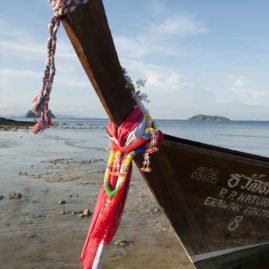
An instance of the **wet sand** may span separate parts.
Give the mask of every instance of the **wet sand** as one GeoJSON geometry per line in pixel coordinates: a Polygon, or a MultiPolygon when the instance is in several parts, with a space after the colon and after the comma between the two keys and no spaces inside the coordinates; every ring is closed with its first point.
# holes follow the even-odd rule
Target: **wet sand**
{"type": "MultiPolygon", "coordinates": [[[[0,158],[1,164],[0,187],[0,194],[3,198],[0,202],[0,268],[7,269],[41,269],[80,268],[79,257],[91,218],[89,217],[80,218],[78,214],[86,209],[93,211],[96,198],[103,180],[103,174],[106,162],[106,153],[98,150],[90,150],[83,146],[79,146],[77,141],[66,141],[60,137],[63,133],[48,132],[45,136],[33,137],[25,130],[0,132],[0,158]],[[12,192],[21,192],[22,198],[10,200],[8,196],[12,192]],[[61,205],[59,201],[65,201],[61,205]]],[[[150,268],[159,269],[185,269],[193,268],[183,251],[173,230],[137,170],[135,169],[132,180],[126,206],[120,227],[111,245],[106,252],[104,269],[116,268],[121,269],[150,268]],[[119,239],[124,239],[128,242],[126,246],[118,246],[113,243],[119,239]]]]}

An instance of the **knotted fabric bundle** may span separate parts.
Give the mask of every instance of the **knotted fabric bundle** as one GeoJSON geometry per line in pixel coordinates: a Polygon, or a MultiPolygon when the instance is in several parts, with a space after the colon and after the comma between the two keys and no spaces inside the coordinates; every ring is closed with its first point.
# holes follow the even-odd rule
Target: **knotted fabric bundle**
{"type": "Polygon", "coordinates": [[[48,26],[49,32],[49,36],[47,44],[47,57],[46,66],[44,71],[42,87],[39,95],[34,98],[32,102],[32,111],[37,115],[41,115],[40,118],[32,130],[33,133],[37,133],[51,126],[52,124],[51,118],[50,118],[48,106],[53,83],[56,70],[55,65],[55,60],[54,60],[56,49],[57,34],[60,24],[60,17],[67,14],[72,12],[79,6],[88,2],[88,0],[49,0],[50,4],[51,4],[54,11],[54,15],[51,20],[48,26]]]}
{"type": "Polygon", "coordinates": [[[132,170],[132,160],[135,155],[146,151],[151,145],[146,146],[146,144],[150,144],[152,136],[152,129],[155,133],[155,129],[151,128],[152,122],[148,117],[144,115],[140,108],[136,107],[121,125],[117,129],[110,120],[108,124],[108,131],[111,136],[111,151],[104,178],[104,184],[101,188],[100,192],[98,196],[93,216],[81,254],[81,260],[84,269],[94,269],[101,268],[102,258],[104,247],[110,243],[116,232],[119,225],[125,204],[129,186],[132,170]]]}

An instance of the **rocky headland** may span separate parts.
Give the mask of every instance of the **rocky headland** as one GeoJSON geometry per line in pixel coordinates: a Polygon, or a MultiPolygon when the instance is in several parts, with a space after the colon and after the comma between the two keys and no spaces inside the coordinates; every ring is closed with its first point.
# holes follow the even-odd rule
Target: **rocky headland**
{"type": "Polygon", "coordinates": [[[226,117],[220,116],[215,116],[217,115],[211,116],[212,115],[197,114],[199,115],[195,115],[188,119],[188,120],[203,121],[230,121],[230,119],[226,117]]]}
{"type": "MultiPolygon", "coordinates": [[[[31,110],[29,110],[26,114],[26,118],[38,118],[41,116],[39,115],[41,114],[37,115],[31,110]]],[[[49,110],[49,114],[50,118],[56,118],[54,114],[53,114],[51,110],[49,110]]]]}
{"type": "Polygon", "coordinates": [[[0,130],[5,131],[13,129],[23,128],[26,129],[34,125],[34,122],[30,121],[20,121],[8,119],[1,117],[0,118],[0,130]]]}

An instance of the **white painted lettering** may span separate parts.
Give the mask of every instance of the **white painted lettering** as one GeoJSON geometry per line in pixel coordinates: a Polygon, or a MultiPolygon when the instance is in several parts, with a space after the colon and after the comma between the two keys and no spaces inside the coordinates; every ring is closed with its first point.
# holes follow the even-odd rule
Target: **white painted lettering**
{"type": "Polygon", "coordinates": [[[234,200],[234,199],[237,195],[237,191],[232,191],[228,197],[228,199],[234,200]]]}
{"type": "Polygon", "coordinates": [[[223,197],[228,193],[228,189],[226,188],[221,188],[221,190],[218,195],[218,196],[223,197]]]}

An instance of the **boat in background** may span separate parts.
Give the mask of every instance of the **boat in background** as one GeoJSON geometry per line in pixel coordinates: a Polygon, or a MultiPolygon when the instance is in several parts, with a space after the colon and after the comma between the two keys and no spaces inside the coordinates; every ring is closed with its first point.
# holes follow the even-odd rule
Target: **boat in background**
{"type": "MultiPolygon", "coordinates": [[[[164,141],[160,148],[159,152],[153,155],[151,160],[152,173],[141,173],[168,218],[187,254],[194,265],[198,269],[269,269],[269,158],[218,147],[175,137],[166,134],[164,141]]],[[[102,0],[91,0],[86,4],[79,7],[72,13],[62,18],[62,22],[81,63],[104,107],[110,119],[118,126],[135,107],[136,103],[131,94],[125,87],[126,81],[117,54],[107,20],[102,0]]],[[[137,156],[135,160],[139,167],[142,163],[142,157],[137,156]]]]}

